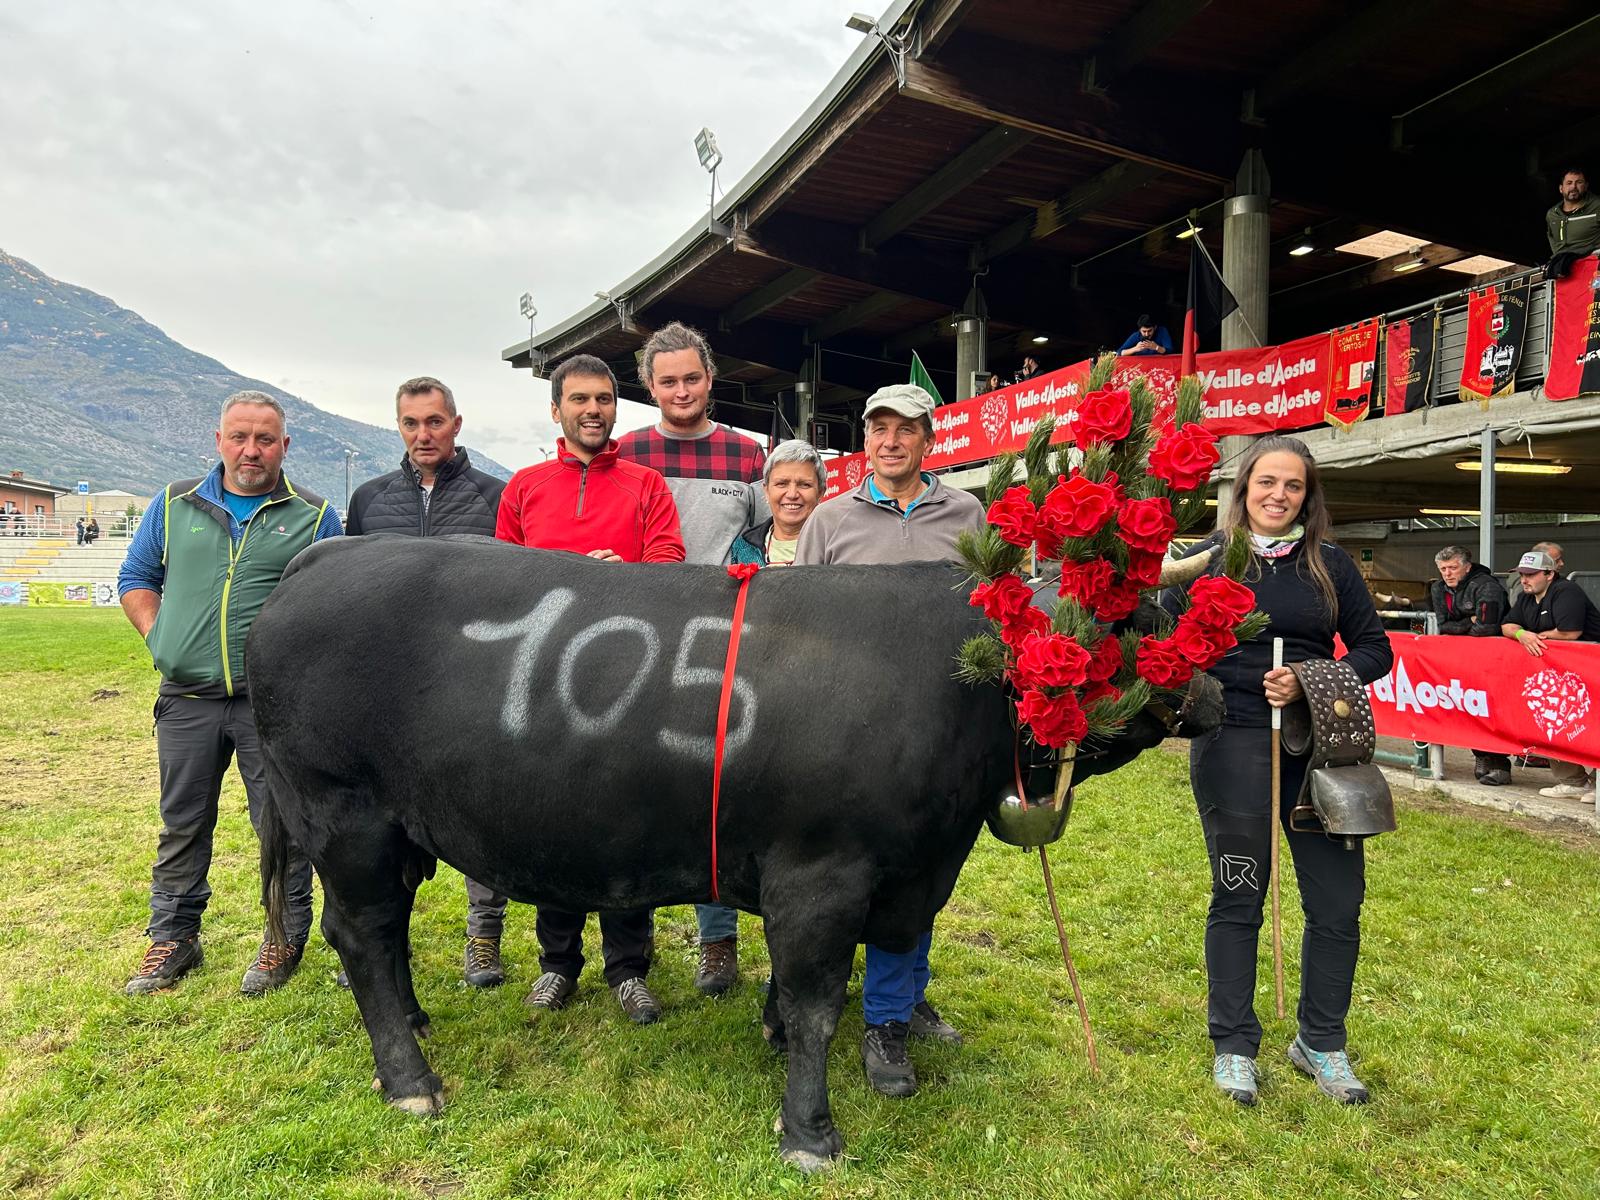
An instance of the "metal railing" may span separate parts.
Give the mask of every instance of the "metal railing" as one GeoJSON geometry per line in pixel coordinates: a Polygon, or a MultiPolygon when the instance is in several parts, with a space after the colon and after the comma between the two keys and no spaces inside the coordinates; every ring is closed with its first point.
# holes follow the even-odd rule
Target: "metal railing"
{"type": "MultiPolygon", "coordinates": [[[[1441,782],[1445,779],[1444,745],[1413,740],[1413,753],[1409,755],[1394,751],[1376,750],[1373,757],[1376,761],[1394,766],[1409,768],[1416,777],[1441,782]]],[[[1422,611],[1405,609],[1401,610],[1378,610],[1378,615],[1387,621],[1406,621],[1410,632],[1431,635],[1439,634],[1438,616],[1430,610],[1422,611]]]]}
{"type": "MultiPolygon", "coordinates": [[[[0,515],[0,537],[62,538],[76,542],[76,517],[15,513],[0,515]]],[[[140,514],[130,517],[122,512],[99,522],[100,527],[99,540],[113,539],[122,540],[132,537],[140,522],[140,514]]]]}

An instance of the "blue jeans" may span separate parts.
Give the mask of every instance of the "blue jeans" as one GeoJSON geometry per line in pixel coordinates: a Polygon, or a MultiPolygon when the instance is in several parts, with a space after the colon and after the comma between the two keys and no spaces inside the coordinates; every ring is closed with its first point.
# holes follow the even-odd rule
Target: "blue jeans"
{"type": "Polygon", "coordinates": [[[909,1022],[914,1006],[923,1002],[929,977],[929,952],[932,934],[931,930],[921,936],[915,950],[901,954],[892,953],[870,944],[866,948],[866,971],[863,989],[863,1010],[866,1025],[879,1025],[892,1021],[909,1022]]]}
{"type": "Polygon", "coordinates": [[[737,924],[738,910],[724,905],[698,904],[695,906],[701,944],[733,939],[737,937],[737,924]]]}

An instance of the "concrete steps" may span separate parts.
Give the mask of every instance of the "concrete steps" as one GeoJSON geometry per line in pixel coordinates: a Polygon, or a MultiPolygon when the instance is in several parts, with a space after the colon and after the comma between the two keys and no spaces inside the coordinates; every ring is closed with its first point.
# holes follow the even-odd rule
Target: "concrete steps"
{"type": "Polygon", "coordinates": [[[94,546],[80,547],[70,540],[56,537],[36,538],[0,538],[0,581],[83,582],[114,581],[126,556],[127,542],[121,539],[111,542],[103,539],[94,546]]]}

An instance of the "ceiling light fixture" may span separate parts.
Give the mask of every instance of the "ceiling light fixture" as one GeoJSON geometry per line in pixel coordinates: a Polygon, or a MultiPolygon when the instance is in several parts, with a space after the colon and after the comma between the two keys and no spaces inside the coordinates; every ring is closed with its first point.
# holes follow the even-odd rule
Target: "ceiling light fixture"
{"type": "Polygon", "coordinates": [[[1434,508],[1420,508],[1418,514],[1428,516],[1467,516],[1476,517],[1480,515],[1480,509],[1434,508]]]}
{"type": "Polygon", "coordinates": [[[1299,242],[1289,250],[1289,256],[1300,257],[1313,253],[1317,248],[1312,240],[1311,230],[1307,228],[1299,242]]]}
{"type": "MultiPolygon", "coordinates": [[[[1571,472],[1572,465],[1543,461],[1513,461],[1495,461],[1494,468],[1495,473],[1538,475],[1563,475],[1571,472]]],[[[1481,461],[1477,459],[1459,460],[1455,464],[1456,469],[1469,472],[1481,472],[1481,461]]]]}
{"type": "Polygon", "coordinates": [[[1031,339],[1033,344],[1038,345],[1043,345],[1048,343],[1049,339],[1046,335],[1036,335],[1031,339]]]}
{"type": "Polygon", "coordinates": [[[1407,251],[1410,257],[1406,260],[1395,264],[1392,269],[1394,273],[1402,273],[1416,270],[1428,265],[1418,250],[1414,249],[1407,251]]]}

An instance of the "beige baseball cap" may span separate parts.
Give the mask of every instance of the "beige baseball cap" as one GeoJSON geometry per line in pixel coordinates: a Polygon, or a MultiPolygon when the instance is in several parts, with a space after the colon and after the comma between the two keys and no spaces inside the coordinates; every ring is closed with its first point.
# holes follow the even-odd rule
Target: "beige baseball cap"
{"type": "Polygon", "coordinates": [[[933,398],[927,391],[919,386],[907,383],[891,385],[879,389],[868,398],[863,414],[864,418],[870,417],[873,412],[883,409],[887,409],[907,418],[931,420],[935,405],[933,398]]]}

